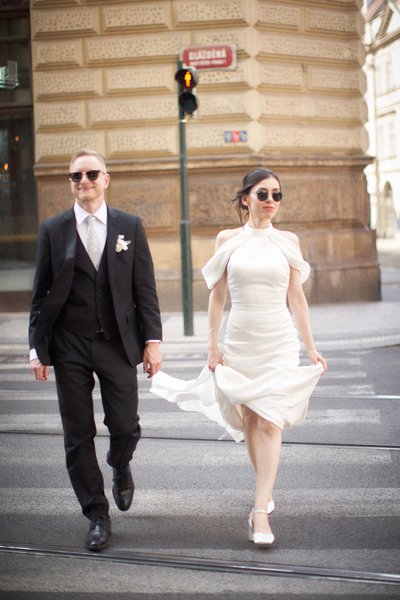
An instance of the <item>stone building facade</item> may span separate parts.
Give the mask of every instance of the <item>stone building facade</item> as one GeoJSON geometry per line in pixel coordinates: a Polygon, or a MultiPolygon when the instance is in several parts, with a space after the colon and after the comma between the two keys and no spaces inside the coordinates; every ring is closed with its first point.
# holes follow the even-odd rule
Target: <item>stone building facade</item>
{"type": "Polygon", "coordinates": [[[374,161],[366,168],[366,173],[372,208],[372,222],[379,237],[394,238],[400,229],[400,27],[400,1],[387,2],[383,0],[364,0],[364,13],[366,21],[365,40],[367,52],[365,67],[367,78],[368,105],[369,111],[368,127],[370,146],[370,154],[374,156],[374,161]]]}
{"type": "Polygon", "coordinates": [[[184,47],[234,43],[237,50],[237,68],[233,70],[201,70],[196,90],[199,107],[186,126],[194,282],[194,309],[205,309],[207,292],[200,276],[200,268],[213,252],[215,235],[220,229],[237,226],[237,217],[229,202],[246,172],[259,164],[277,170],[282,180],[284,198],[276,225],[298,233],[305,256],[312,264],[312,276],[305,289],[311,303],[380,299],[380,280],[374,233],[370,228],[369,202],[363,168],[368,164],[363,65],[361,0],[151,0],[132,1],[92,0],[30,0],[30,8],[36,174],[39,221],[71,205],[66,178],[69,156],[82,147],[94,148],[106,157],[112,181],[108,197],[111,205],[141,215],[149,235],[164,309],[180,309],[180,212],[176,72],[179,51],[184,47]],[[229,142],[225,132],[246,131],[243,141],[229,142]]]}

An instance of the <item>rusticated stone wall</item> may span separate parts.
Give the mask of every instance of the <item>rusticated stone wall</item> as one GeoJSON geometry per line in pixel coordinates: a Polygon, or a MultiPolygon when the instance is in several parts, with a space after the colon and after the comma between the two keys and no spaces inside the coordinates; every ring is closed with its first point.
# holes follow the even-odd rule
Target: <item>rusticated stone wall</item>
{"type": "Polygon", "coordinates": [[[230,71],[199,71],[198,97],[199,109],[187,125],[188,166],[196,308],[206,308],[207,291],[199,275],[200,268],[213,252],[214,236],[220,229],[237,225],[237,217],[228,202],[246,172],[259,164],[275,169],[281,176],[285,196],[276,226],[293,230],[300,236],[304,254],[312,264],[313,274],[305,289],[311,302],[379,299],[380,283],[374,235],[369,226],[369,206],[363,170],[367,163],[365,121],[362,31],[361,0],[183,0],[114,1],[110,0],[31,0],[31,16],[37,176],[41,220],[70,205],[66,174],[70,155],[82,147],[94,147],[106,157],[112,178],[109,203],[142,216],[150,237],[163,308],[180,308],[180,216],[177,109],[177,95],[174,77],[179,50],[192,45],[236,44],[238,55],[238,68],[230,71]],[[247,130],[247,141],[226,143],[224,131],[247,130]]]}

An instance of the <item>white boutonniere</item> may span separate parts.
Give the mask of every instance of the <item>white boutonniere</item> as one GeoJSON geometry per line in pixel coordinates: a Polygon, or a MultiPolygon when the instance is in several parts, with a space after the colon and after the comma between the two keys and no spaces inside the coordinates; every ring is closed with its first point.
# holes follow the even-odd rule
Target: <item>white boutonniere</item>
{"type": "Polygon", "coordinates": [[[131,242],[131,240],[126,240],[124,239],[124,235],[118,235],[118,237],[116,245],[116,252],[118,253],[122,251],[122,250],[125,251],[128,249],[128,246],[131,242]]]}

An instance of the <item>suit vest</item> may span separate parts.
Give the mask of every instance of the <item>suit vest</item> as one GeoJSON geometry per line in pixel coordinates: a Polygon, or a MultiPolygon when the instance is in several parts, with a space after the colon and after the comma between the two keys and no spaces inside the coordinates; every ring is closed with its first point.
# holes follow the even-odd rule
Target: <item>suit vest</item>
{"type": "Polygon", "coordinates": [[[77,239],[77,250],[74,274],[73,280],[69,295],[57,321],[57,325],[78,335],[93,339],[97,332],[102,332],[107,340],[118,336],[118,327],[115,315],[109,282],[106,246],[97,272],[78,234],[77,239]]]}

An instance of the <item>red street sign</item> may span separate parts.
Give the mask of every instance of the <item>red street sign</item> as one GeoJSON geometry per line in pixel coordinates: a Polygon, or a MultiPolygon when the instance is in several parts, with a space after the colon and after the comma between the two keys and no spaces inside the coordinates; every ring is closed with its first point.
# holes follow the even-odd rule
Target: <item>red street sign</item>
{"type": "Polygon", "coordinates": [[[181,49],[180,54],[180,59],[185,65],[194,67],[199,70],[202,69],[235,69],[237,65],[236,46],[232,44],[221,45],[205,46],[197,46],[181,49]]]}

